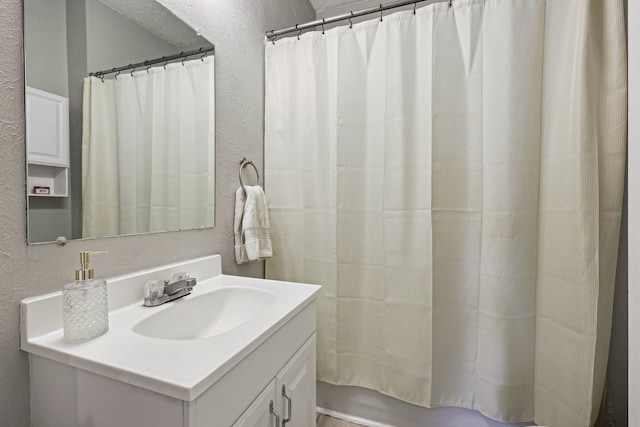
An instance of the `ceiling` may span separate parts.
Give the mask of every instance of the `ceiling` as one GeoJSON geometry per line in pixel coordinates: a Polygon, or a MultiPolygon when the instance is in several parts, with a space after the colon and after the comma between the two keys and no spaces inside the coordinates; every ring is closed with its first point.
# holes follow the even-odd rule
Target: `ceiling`
{"type": "Polygon", "coordinates": [[[98,0],[102,3],[137,23],[144,28],[179,48],[202,44],[202,40],[193,29],[179,19],[171,12],[155,0],[98,0]]]}

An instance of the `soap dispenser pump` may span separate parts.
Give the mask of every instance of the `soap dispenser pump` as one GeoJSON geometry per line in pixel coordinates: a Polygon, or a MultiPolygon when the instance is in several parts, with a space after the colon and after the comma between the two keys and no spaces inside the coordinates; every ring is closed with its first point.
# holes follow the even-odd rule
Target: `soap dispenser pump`
{"type": "Polygon", "coordinates": [[[94,269],[89,267],[90,255],[103,254],[108,252],[96,252],[82,251],[80,255],[80,268],[75,271],[75,281],[63,287],[63,316],[64,336],[65,342],[74,343],[86,341],[102,335],[108,331],[108,306],[107,285],[105,280],[94,278],[94,269]]]}

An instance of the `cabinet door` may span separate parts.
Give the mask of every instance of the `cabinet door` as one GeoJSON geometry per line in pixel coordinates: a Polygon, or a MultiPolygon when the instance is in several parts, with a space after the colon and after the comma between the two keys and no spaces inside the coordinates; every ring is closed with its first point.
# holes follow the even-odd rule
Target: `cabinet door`
{"type": "Polygon", "coordinates": [[[280,427],[308,427],[315,426],[316,408],[316,340],[314,334],[278,374],[276,378],[276,391],[278,399],[277,407],[282,419],[280,427]]]}
{"type": "MultiPolygon", "coordinates": [[[[276,415],[272,411],[272,407],[275,411],[276,396],[275,381],[274,379],[254,401],[250,406],[233,425],[233,427],[277,427],[276,422],[276,415]]],[[[215,420],[210,426],[216,426],[215,420]]]]}
{"type": "Polygon", "coordinates": [[[68,99],[63,97],[33,88],[26,87],[26,124],[27,162],[48,165],[67,167],[69,163],[68,157],[69,135],[68,99]]]}

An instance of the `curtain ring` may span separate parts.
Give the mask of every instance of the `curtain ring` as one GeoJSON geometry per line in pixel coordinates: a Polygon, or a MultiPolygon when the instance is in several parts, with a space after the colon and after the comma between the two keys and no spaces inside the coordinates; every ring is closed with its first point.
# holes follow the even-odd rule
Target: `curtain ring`
{"type": "Polygon", "coordinates": [[[149,74],[149,71],[152,66],[152,64],[149,64],[149,65],[146,69],[147,74],[149,74]]]}
{"type": "Polygon", "coordinates": [[[350,11],[351,16],[348,19],[350,23],[350,24],[349,28],[352,29],[353,25],[352,19],[353,17],[353,11],[350,11]]]}
{"type": "Polygon", "coordinates": [[[122,72],[120,71],[119,71],[115,74],[114,79],[117,80],[118,75],[122,72]]]}
{"type": "Polygon", "coordinates": [[[100,78],[102,83],[104,83],[104,74],[100,74],[99,77],[100,78]]]}
{"type": "Polygon", "coordinates": [[[415,0],[414,5],[413,14],[416,15],[417,0],[416,2],[415,0]]]}
{"type": "MultiPolygon", "coordinates": [[[[204,62],[204,58],[207,56],[208,52],[206,50],[200,58],[202,62],[204,62]]],[[[200,46],[199,51],[201,51],[204,49],[201,47],[200,46]]]]}
{"type": "MultiPolygon", "coordinates": [[[[297,35],[297,39],[300,40],[300,36],[302,32],[302,30],[299,30],[298,34],[297,35]]],[[[298,24],[296,24],[295,27],[296,30],[298,30],[298,24]]]]}
{"type": "Polygon", "coordinates": [[[324,36],[325,32],[325,26],[324,28],[325,23],[325,19],[323,17],[322,22],[322,33],[324,36]]]}
{"type": "Polygon", "coordinates": [[[452,6],[452,1],[454,0],[449,0],[449,8],[453,7],[452,6]]]}
{"type": "MultiPolygon", "coordinates": [[[[183,56],[182,65],[183,67],[184,65],[184,63],[187,57],[188,56],[183,56]]],[[[181,54],[183,53],[182,51],[181,54]]]]}
{"type": "MultiPolygon", "coordinates": [[[[163,65],[164,70],[166,70],[166,67],[169,61],[167,59],[163,65]]],[[[160,59],[165,59],[165,56],[164,56],[160,59]]]]}
{"type": "Polygon", "coordinates": [[[130,74],[131,76],[132,78],[133,76],[134,71],[135,73],[136,67],[133,67],[133,68],[130,74]]]}
{"type": "Polygon", "coordinates": [[[380,5],[380,22],[384,21],[383,20],[383,7],[381,3],[380,5]]]}

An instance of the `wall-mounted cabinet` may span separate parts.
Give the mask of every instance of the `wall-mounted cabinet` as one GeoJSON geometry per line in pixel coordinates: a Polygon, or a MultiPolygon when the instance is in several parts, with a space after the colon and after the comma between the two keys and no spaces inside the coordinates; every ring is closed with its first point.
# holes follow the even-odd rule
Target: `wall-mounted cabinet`
{"type": "Polygon", "coordinates": [[[27,192],[29,196],[48,197],[68,197],[69,167],[69,122],[68,99],[57,95],[33,88],[26,87],[26,119],[27,127],[26,132],[27,154],[27,192]]]}

